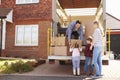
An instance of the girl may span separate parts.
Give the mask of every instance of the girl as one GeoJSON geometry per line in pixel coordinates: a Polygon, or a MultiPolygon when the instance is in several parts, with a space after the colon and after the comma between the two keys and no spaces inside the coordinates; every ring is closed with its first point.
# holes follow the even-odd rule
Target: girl
{"type": "Polygon", "coordinates": [[[80,51],[82,51],[82,50],[79,46],[79,44],[77,44],[77,41],[74,46],[71,46],[70,51],[71,53],[72,51],[72,59],[73,71],[73,75],[80,75],[80,51]],[[76,72],[77,69],[77,74],[76,72]]]}
{"type": "Polygon", "coordinates": [[[102,52],[102,30],[101,30],[98,22],[96,20],[93,24],[93,25],[95,29],[93,35],[93,43],[94,47],[93,52],[93,63],[96,71],[94,76],[93,77],[93,78],[100,77],[101,76],[102,66],[101,54],[102,52]]]}

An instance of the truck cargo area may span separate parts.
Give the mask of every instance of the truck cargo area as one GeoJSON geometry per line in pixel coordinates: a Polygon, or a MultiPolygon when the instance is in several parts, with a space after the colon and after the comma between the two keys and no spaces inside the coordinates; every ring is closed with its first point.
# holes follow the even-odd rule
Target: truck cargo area
{"type": "MultiPolygon", "coordinates": [[[[92,0],[91,2],[88,0],[54,0],[53,3],[53,21],[51,29],[48,30],[48,59],[51,60],[71,60],[71,55],[69,53],[69,46],[66,37],[66,30],[68,26],[70,23],[71,22],[76,20],[80,20],[82,23],[84,35],[84,40],[82,42],[82,47],[84,48],[86,44],[86,39],[87,37],[92,35],[94,29],[90,26],[92,26],[92,22],[95,20],[99,21],[99,22],[102,27],[103,31],[105,31],[105,14],[104,10],[103,10],[105,6],[104,4],[105,4],[104,0],[92,0]]],[[[102,59],[106,61],[107,60],[108,62],[109,58],[104,53],[106,45],[104,45],[104,49],[105,48],[102,54],[103,54],[102,59]]],[[[81,60],[85,60],[84,53],[84,49],[80,57],[81,60]]],[[[105,40],[107,39],[104,36],[104,43],[106,44],[105,40]]]]}

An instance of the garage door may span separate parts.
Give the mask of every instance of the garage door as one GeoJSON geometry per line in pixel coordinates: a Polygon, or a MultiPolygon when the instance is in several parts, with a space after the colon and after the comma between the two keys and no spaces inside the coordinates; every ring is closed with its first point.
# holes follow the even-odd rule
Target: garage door
{"type": "Polygon", "coordinates": [[[111,34],[111,51],[113,51],[115,53],[120,54],[120,34],[111,34]]]}

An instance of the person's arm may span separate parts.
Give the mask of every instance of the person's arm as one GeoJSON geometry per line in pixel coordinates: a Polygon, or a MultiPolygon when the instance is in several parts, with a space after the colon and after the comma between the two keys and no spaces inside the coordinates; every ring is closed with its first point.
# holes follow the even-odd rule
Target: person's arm
{"type": "Polygon", "coordinates": [[[81,40],[83,40],[83,27],[81,25],[78,32],[79,33],[80,39],[81,40]]]}
{"type": "Polygon", "coordinates": [[[72,31],[73,27],[74,29],[75,23],[76,22],[71,22],[70,25],[69,25],[66,33],[67,33],[69,43],[70,43],[72,31]]]}
{"type": "Polygon", "coordinates": [[[68,40],[70,43],[71,37],[71,35],[72,31],[69,27],[68,34],[68,40]]]}
{"type": "Polygon", "coordinates": [[[82,48],[79,48],[80,52],[82,52],[82,48]]]}
{"type": "Polygon", "coordinates": [[[68,51],[73,52],[73,48],[69,48],[71,49],[68,51]]]}
{"type": "Polygon", "coordinates": [[[91,43],[90,48],[90,50],[92,50],[94,45],[95,44],[91,43]]]}

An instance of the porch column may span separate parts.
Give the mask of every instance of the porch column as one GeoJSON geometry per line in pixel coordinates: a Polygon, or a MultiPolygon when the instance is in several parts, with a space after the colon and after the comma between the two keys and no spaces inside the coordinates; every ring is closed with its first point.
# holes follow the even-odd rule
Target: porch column
{"type": "Polygon", "coordinates": [[[2,30],[2,50],[6,49],[5,48],[6,35],[6,21],[7,20],[3,19],[3,23],[2,30]]]}

